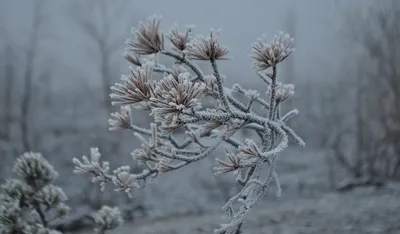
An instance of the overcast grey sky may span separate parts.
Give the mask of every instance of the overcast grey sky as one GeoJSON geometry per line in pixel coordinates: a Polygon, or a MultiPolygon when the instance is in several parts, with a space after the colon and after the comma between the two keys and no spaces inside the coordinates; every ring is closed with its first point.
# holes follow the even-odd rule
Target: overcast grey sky
{"type": "MultiPolygon", "coordinates": [[[[343,17],[340,13],[342,9],[350,7],[357,7],[369,1],[354,3],[343,0],[251,0],[247,1],[237,0],[203,0],[199,1],[177,0],[151,0],[147,1],[129,0],[116,0],[109,3],[117,5],[124,4],[124,12],[112,18],[114,37],[121,42],[120,52],[122,53],[124,38],[115,35],[129,35],[129,28],[137,25],[139,19],[145,20],[149,16],[156,14],[163,16],[162,29],[169,30],[175,22],[182,26],[189,24],[196,25],[195,33],[207,34],[210,28],[221,29],[221,43],[229,47],[233,61],[221,63],[222,72],[228,75],[236,75],[231,80],[236,81],[252,72],[250,59],[251,45],[263,33],[270,37],[281,30],[287,31],[287,18],[291,11],[295,13],[296,33],[296,54],[290,58],[295,60],[296,73],[299,79],[308,78],[317,73],[318,67],[329,66],[334,67],[337,60],[340,43],[338,32],[343,22],[343,17]]],[[[96,59],[89,59],[92,49],[90,42],[74,20],[77,14],[87,14],[91,7],[79,9],[79,2],[84,0],[50,0],[46,6],[47,16],[42,30],[46,36],[41,41],[39,51],[51,54],[50,61],[56,56],[62,66],[75,71],[90,80],[93,75],[92,66],[96,59]]],[[[3,0],[1,6],[3,15],[1,21],[6,27],[11,39],[15,44],[23,46],[26,41],[32,18],[32,0],[3,0]]],[[[37,63],[48,64],[49,58],[45,56],[37,63]]],[[[121,65],[121,73],[126,64],[121,65]]],[[[120,53],[116,53],[116,57],[120,56],[120,53]]],[[[91,56],[96,57],[95,52],[91,56]]]]}

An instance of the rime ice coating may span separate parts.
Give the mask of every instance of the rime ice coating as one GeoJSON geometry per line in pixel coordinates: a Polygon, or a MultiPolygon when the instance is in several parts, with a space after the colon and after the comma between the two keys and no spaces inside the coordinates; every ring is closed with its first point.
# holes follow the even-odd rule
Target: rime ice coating
{"type": "MultiPolygon", "coordinates": [[[[306,144],[285,122],[299,113],[296,109],[280,115],[280,106],[294,95],[294,85],[277,83],[277,73],[278,65],[285,60],[295,50],[292,48],[293,40],[288,34],[281,32],[270,41],[262,38],[252,46],[255,74],[266,84],[261,91],[247,89],[236,83],[232,88],[226,87],[224,77],[217,65],[218,60],[227,60],[228,48],[220,44],[219,37],[211,29],[209,37],[193,36],[193,29],[188,29],[183,33],[179,33],[176,26],[167,36],[172,45],[172,50],[165,47],[163,34],[160,30],[160,17],[151,17],[147,23],[140,23],[138,29],[133,30],[134,38],[128,40],[125,57],[135,68],[131,68],[131,73],[123,77],[121,82],[111,87],[113,104],[124,106],[130,105],[142,111],[146,111],[155,119],[149,130],[133,124],[132,112],[123,108],[120,113],[113,113],[109,122],[110,130],[131,130],[141,142],[141,147],[131,153],[133,160],[138,161],[144,168],[142,172],[137,174],[131,173],[129,166],[121,166],[109,174],[109,165],[107,161],[100,166],[100,154],[96,148],[91,149],[91,160],[84,156],[81,161],[75,158],[76,171],[91,174],[93,182],[97,182],[104,189],[105,184],[111,182],[116,186],[116,191],[123,191],[130,195],[130,190],[144,184],[148,178],[154,178],[170,171],[174,171],[208,157],[223,144],[230,146],[224,161],[218,154],[217,164],[214,168],[216,175],[233,172],[237,177],[237,182],[243,186],[242,190],[231,198],[222,208],[226,222],[215,233],[234,234],[238,232],[249,213],[267,193],[272,180],[277,187],[277,197],[281,194],[279,179],[275,170],[280,154],[286,149],[291,138],[302,147],[306,144]],[[261,139],[246,139],[243,143],[235,138],[235,134],[242,129],[254,130],[261,139]],[[204,74],[193,61],[197,60],[209,61],[213,74],[204,74]],[[167,56],[175,61],[171,69],[160,63],[160,56],[167,56]],[[261,176],[262,164],[269,165],[266,178],[261,176]],[[178,129],[184,129],[184,139],[180,142],[176,134],[178,129]],[[203,108],[205,99],[213,101],[214,108],[203,108]],[[233,95],[235,92],[247,99],[246,103],[241,102],[233,95]],[[258,113],[253,105],[261,105],[263,113],[258,113]],[[144,64],[138,59],[140,55],[145,60],[149,61],[144,64]],[[161,79],[156,79],[155,73],[161,74],[161,79]],[[266,72],[270,67],[272,72],[266,72]]],[[[100,223],[105,222],[99,217],[100,223]]]]}
{"type": "Polygon", "coordinates": [[[30,233],[45,234],[56,234],[61,232],[49,228],[49,222],[67,215],[69,208],[65,204],[67,197],[61,188],[52,184],[58,175],[53,166],[39,153],[31,152],[27,152],[16,159],[13,169],[18,178],[8,178],[1,186],[0,195],[0,233],[10,234],[15,233],[21,233],[26,234],[30,233]]]}

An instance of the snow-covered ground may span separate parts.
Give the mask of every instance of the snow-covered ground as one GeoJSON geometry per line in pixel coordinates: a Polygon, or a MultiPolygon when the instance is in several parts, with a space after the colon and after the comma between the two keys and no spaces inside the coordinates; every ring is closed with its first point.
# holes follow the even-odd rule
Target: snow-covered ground
{"type": "MultiPolygon", "coordinates": [[[[400,186],[396,184],[390,184],[386,187],[378,190],[371,188],[360,188],[344,193],[338,193],[330,189],[328,167],[326,161],[327,152],[319,152],[294,149],[281,156],[278,170],[283,188],[283,197],[275,198],[273,189],[259,206],[253,210],[244,226],[244,234],[259,234],[263,233],[286,234],[299,234],[303,233],[328,234],[363,234],[369,233],[396,234],[400,233],[400,186]]],[[[199,181],[208,180],[211,184],[214,178],[208,178],[209,172],[206,168],[211,168],[211,164],[208,160],[180,172],[174,172],[159,178],[142,192],[152,198],[146,200],[152,208],[148,218],[137,218],[134,223],[128,223],[110,233],[159,234],[191,234],[210,233],[223,222],[219,208],[223,205],[223,201],[214,195],[210,197],[213,191],[204,189],[199,181]]],[[[340,180],[341,171],[336,171],[340,180]]],[[[89,230],[81,233],[93,233],[89,230]]]]}
{"type": "MultiPolygon", "coordinates": [[[[327,233],[332,234],[338,233],[343,234],[362,234],[367,233],[396,234],[400,233],[400,205],[399,198],[392,195],[377,192],[365,191],[341,195],[335,194],[326,194],[318,198],[301,198],[290,200],[283,199],[278,202],[267,202],[259,206],[252,214],[244,226],[243,233],[250,234],[273,233],[276,234],[315,234],[327,233]]],[[[202,215],[186,215],[167,217],[163,219],[138,221],[133,224],[128,224],[110,233],[161,234],[184,234],[191,233],[195,234],[208,233],[212,233],[212,230],[217,227],[221,221],[218,214],[213,213],[202,215]]]]}

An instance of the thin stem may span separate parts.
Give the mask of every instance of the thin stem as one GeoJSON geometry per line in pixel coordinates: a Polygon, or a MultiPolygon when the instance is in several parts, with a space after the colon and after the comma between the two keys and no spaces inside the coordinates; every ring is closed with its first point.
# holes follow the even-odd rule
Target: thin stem
{"type": "Polygon", "coordinates": [[[42,210],[39,203],[35,202],[34,205],[34,207],[37,212],[38,213],[42,223],[44,227],[47,227],[48,225],[46,218],[43,211],[42,210]]]}
{"type": "MultiPolygon", "coordinates": [[[[277,76],[276,66],[273,66],[273,72],[271,76],[271,93],[269,109],[269,120],[273,121],[277,118],[276,110],[277,106],[276,105],[276,74],[277,76]]],[[[252,205],[253,206],[260,200],[267,191],[270,183],[274,177],[277,181],[277,176],[275,170],[277,159],[275,152],[272,156],[272,160],[271,162],[267,156],[266,159],[270,166],[267,178],[264,183],[263,190],[262,194],[259,195],[256,200],[252,205]]],[[[271,129],[269,133],[267,132],[270,127],[265,121],[263,125],[264,127],[262,146],[262,150],[264,151],[268,149],[270,152],[273,148],[275,143],[275,129],[271,129]],[[270,143],[268,136],[270,133],[271,134],[270,143]]],[[[260,164],[256,163],[251,167],[246,174],[246,178],[242,182],[246,185],[255,172],[257,167],[260,164]]],[[[236,229],[235,234],[241,233],[242,223],[240,223],[236,229]]],[[[258,175],[256,175],[256,176],[258,180],[258,175]]]]}
{"type": "Polygon", "coordinates": [[[248,104],[247,107],[246,111],[244,112],[250,112],[251,110],[251,108],[255,100],[256,99],[251,99],[248,104]]]}
{"type": "Polygon", "coordinates": [[[185,161],[174,166],[170,165],[170,169],[169,169],[166,171],[165,172],[176,170],[183,167],[187,165],[201,160],[205,158],[211,154],[220,144],[223,140],[223,134],[221,134],[218,141],[213,145],[208,148],[202,153],[196,157],[191,158],[191,160],[189,161],[185,161]]]}
{"type": "Polygon", "coordinates": [[[258,72],[257,73],[262,80],[268,85],[270,85],[271,81],[269,76],[268,75],[263,73],[260,71],[258,72]]]}
{"type": "Polygon", "coordinates": [[[210,60],[213,70],[215,78],[216,76],[218,90],[219,94],[219,96],[225,107],[226,111],[229,111],[230,109],[230,107],[226,96],[224,92],[224,89],[222,79],[219,73],[216,62],[215,60],[210,60]]]}
{"type": "MultiPolygon", "coordinates": [[[[34,201],[33,204],[34,209],[36,210],[39,215],[41,221],[43,226],[46,227],[48,226],[48,222],[47,221],[44,213],[40,206],[40,205],[41,204],[36,201],[34,201]]],[[[34,189],[36,192],[39,191],[39,188],[37,184],[34,180],[32,180],[32,184],[34,189]]]]}
{"type": "Polygon", "coordinates": [[[244,112],[246,112],[246,110],[247,110],[245,105],[238,100],[232,96],[231,95],[227,95],[227,98],[230,103],[235,107],[240,110],[244,112]]]}
{"type": "Polygon", "coordinates": [[[271,92],[270,103],[269,118],[270,120],[274,120],[274,115],[276,103],[276,81],[277,71],[276,66],[273,66],[273,72],[271,80],[271,92]]]}
{"type": "MultiPolygon", "coordinates": [[[[271,88],[269,111],[269,120],[273,121],[275,119],[275,115],[276,95],[276,81],[277,71],[276,66],[272,66],[273,72],[271,76],[271,84],[270,88],[271,88]]],[[[269,139],[267,130],[265,129],[264,135],[262,143],[262,150],[264,151],[268,149],[270,150],[274,145],[275,142],[274,131],[270,131],[270,139],[269,139]]],[[[267,127],[266,125],[265,128],[267,127]]]]}
{"type": "MultiPolygon", "coordinates": [[[[259,97],[257,97],[255,101],[257,102],[261,105],[266,109],[269,109],[269,105],[266,101],[259,97]]],[[[238,92],[242,94],[245,94],[245,89],[238,84],[235,84],[233,88],[234,89],[238,92]]]]}
{"type": "Polygon", "coordinates": [[[255,165],[251,167],[247,170],[243,179],[242,178],[238,179],[239,184],[243,186],[245,186],[250,179],[253,174],[255,170],[255,165]]]}
{"type": "Polygon", "coordinates": [[[292,110],[287,113],[281,118],[280,117],[280,121],[285,122],[289,120],[291,118],[299,113],[297,109],[294,109],[292,110]]]}
{"type": "Polygon", "coordinates": [[[203,75],[200,69],[199,69],[193,64],[184,56],[181,56],[176,54],[169,51],[161,51],[161,53],[165,55],[173,58],[189,67],[197,76],[196,80],[197,79],[204,81],[203,76],[203,75]]]}
{"type": "Polygon", "coordinates": [[[280,119],[280,111],[281,113],[280,108],[281,110],[279,103],[278,103],[276,107],[276,113],[275,117],[276,119],[280,119]]]}
{"type": "Polygon", "coordinates": [[[155,72],[161,73],[165,73],[170,74],[171,72],[171,70],[169,69],[162,68],[158,67],[154,67],[153,70],[155,72]]]}
{"type": "Polygon", "coordinates": [[[184,111],[183,113],[190,116],[198,118],[199,120],[208,121],[226,121],[230,119],[232,115],[223,113],[224,114],[210,114],[209,112],[203,111],[195,111],[197,112],[191,111],[184,111]]]}

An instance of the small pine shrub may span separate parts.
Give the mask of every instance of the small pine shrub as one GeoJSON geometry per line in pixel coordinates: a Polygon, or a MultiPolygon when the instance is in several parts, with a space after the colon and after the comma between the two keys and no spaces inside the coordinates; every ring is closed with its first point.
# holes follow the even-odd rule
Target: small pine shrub
{"type": "Polygon", "coordinates": [[[63,190],[59,187],[52,184],[59,174],[54,170],[53,166],[39,153],[27,152],[20,156],[16,161],[14,165],[13,170],[17,177],[8,179],[1,185],[0,202],[0,227],[1,233],[9,234],[20,233],[53,233],[60,233],[49,228],[49,222],[67,215],[69,207],[64,204],[67,198],[63,190]]]}
{"type": "MultiPolygon", "coordinates": [[[[58,174],[50,163],[39,153],[27,152],[17,158],[12,171],[16,174],[16,178],[9,178],[1,185],[0,196],[0,234],[59,234],[60,232],[51,228],[51,223],[56,220],[67,216],[70,209],[65,203],[67,201],[67,197],[61,188],[53,184],[54,180],[57,178],[58,174]]],[[[110,230],[116,228],[123,222],[121,214],[117,208],[104,207],[92,215],[96,225],[95,229],[96,233],[105,233],[106,230],[110,230]]]]}

